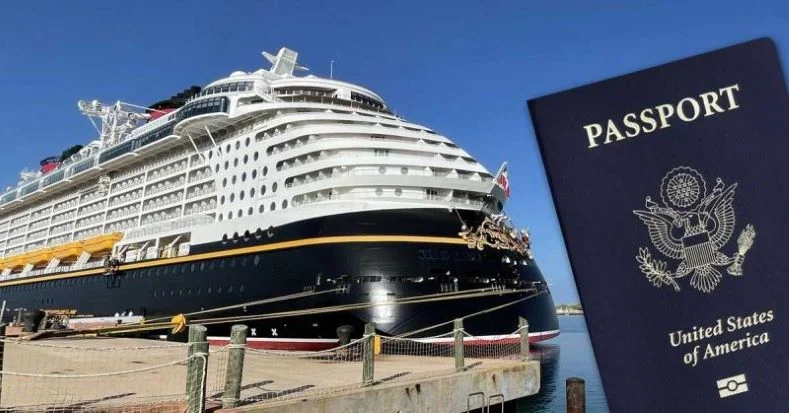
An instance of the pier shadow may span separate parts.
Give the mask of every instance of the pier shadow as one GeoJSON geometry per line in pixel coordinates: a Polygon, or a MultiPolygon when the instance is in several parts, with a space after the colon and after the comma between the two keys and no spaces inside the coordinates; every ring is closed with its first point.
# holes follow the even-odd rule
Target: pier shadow
{"type": "Polygon", "coordinates": [[[278,391],[269,391],[264,389],[263,388],[264,392],[254,395],[245,397],[241,400],[240,405],[245,405],[259,402],[272,399],[279,397],[286,396],[292,394],[302,392],[311,389],[315,387],[314,385],[305,385],[289,389],[278,391]]]}
{"type": "Polygon", "coordinates": [[[135,395],[136,393],[132,392],[130,393],[123,393],[100,398],[88,400],[63,406],[33,406],[32,411],[30,406],[4,408],[0,408],[0,413],[25,412],[29,412],[34,411],[38,412],[59,413],[70,413],[83,412],[85,408],[105,401],[115,400],[135,395]]]}
{"type": "MultiPolygon", "coordinates": [[[[240,391],[248,390],[254,388],[258,388],[265,391],[261,386],[275,382],[272,380],[263,380],[256,382],[247,384],[240,387],[240,391]]],[[[223,396],[223,392],[218,392],[206,397],[209,399],[219,399],[223,396]]]]}

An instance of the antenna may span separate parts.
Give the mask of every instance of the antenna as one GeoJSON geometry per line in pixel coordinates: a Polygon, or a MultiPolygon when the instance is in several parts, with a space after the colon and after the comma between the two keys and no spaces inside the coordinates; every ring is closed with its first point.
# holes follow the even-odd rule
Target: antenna
{"type": "Polygon", "coordinates": [[[333,79],[333,66],[334,62],[333,58],[330,62],[330,79],[333,79]]]}
{"type": "Polygon", "coordinates": [[[104,104],[95,99],[90,102],[80,100],[77,104],[79,111],[88,117],[98,131],[102,149],[120,142],[137,126],[138,122],[150,119],[150,115],[146,113],[135,112],[134,109],[142,107],[129,104],[119,101],[113,104],[104,104]],[[93,120],[96,119],[100,121],[100,126],[93,120]]]}

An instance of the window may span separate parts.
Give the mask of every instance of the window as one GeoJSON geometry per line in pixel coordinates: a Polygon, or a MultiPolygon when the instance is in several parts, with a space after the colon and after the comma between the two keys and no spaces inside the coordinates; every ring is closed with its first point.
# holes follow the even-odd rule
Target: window
{"type": "Polygon", "coordinates": [[[228,219],[233,219],[233,213],[232,211],[228,213],[228,219]]]}
{"type": "Polygon", "coordinates": [[[248,211],[248,215],[252,215],[254,212],[254,211],[253,207],[249,207],[248,211]]]}
{"type": "Polygon", "coordinates": [[[227,144],[226,149],[226,153],[229,153],[231,150],[231,145],[229,144],[227,144]]]}
{"type": "Polygon", "coordinates": [[[238,165],[238,158],[235,158],[234,161],[234,167],[237,167],[238,165]]]}
{"type": "Polygon", "coordinates": [[[246,164],[248,163],[248,155],[244,155],[243,159],[243,163],[246,164]]]}
{"type": "Polygon", "coordinates": [[[224,205],[225,201],[225,197],[223,194],[220,199],[220,205],[224,205]]]}
{"type": "Polygon", "coordinates": [[[263,213],[264,211],[265,210],[263,205],[260,205],[259,209],[259,213],[263,213]]]}
{"type": "Polygon", "coordinates": [[[218,163],[215,167],[215,173],[218,173],[220,169],[220,165],[218,163]]]}
{"type": "Polygon", "coordinates": [[[229,161],[226,161],[224,165],[224,169],[226,170],[229,169],[229,161]]]}
{"type": "Polygon", "coordinates": [[[225,187],[227,186],[227,178],[224,178],[222,182],[222,186],[225,187]]]}
{"type": "Polygon", "coordinates": [[[244,199],[245,195],[245,191],[241,191],[239,194],[239,199],[242,200],[244,199]]]}
{"type": "Polygon", "coordinates": [[[239,209],[238,212],[238,218],[241,218],[243,215],[243,210],[239,209]]]}
{"type": "Polygon", "coordinates": [[[236,149],[239,149],[240,147],[240,141],[236,141],[235,146],[236,149]]]}
{"type": "Polygon", "coordinates": [[[213,151],[211,149],[208,154],[208,158],[211,159],[212,159],[213,155],[213,151]]]}
{"type": "Polygon", "coordinates": [[[266,191],[266,187],[264,184],[261,188],[261,196],[265,195],[266,191]]]}
{"type": "Polygon", "coordinates": [[[242,173],[241,177],[241,181],[243,182],[247,181],[246,180],[247,175],[245,171],[244,173],[242,173]]]}
{"type": "Polygon", "coordinates": [[[250,139],[248,136],[245,141],[245,146],[249,146],[250,144],[250,139]]]}
{"type": "Polygon", "coordinates": [[[257,169],[254,169],[252,172],[252,179],[255,179],[257,176],[257,169]]]}
{"type": "Polygon", "coordinates": [[[275,182],[272,186],[272,191],[273,193],[277,191],[277,183],[275,182]]]}
{"type": "Polygon", "coordinates": [[[234,174],[232,177],[232,184],[235,184],[237,180],[236,176],[234,174]]]}
{"type": "Polygon", "coordinates": [[[273,201],[270,205],[270,211],[274,211],[276,209],[276,205],[273,201]]]}
{"type": "Polygon", "coordinates": [[[268,171],[268,170],[267,166],[264,166],[263,171],[263,176],[266,176],[268,171]]]}
{"type": "Polygon", "coordinates": [[[388,156],[389,154],[389,149],[374,149],[374,155],[377,156],[388,156]]]}
{"type": "Polygon", "coordinates": [[[235,198],[235,194],[231,192],[229,200],[231,203],[234,202],[235,198]]]}
{"type": "Polygon", "coordinates": [[[250,197],[254,197],[255,195],[255,189],[254,187],[250,189],[250,197]]]}
{"type": "Polygon", "coordinates": [[[396,188],[395,191],[395,195],[397,196],[401,196],[402,194],[402,189],[400,188],[396,188]]]}
{"type": "Polygon", "coordinates": [[[256,161],[257,161],[259,157],[259,153],[257,152],[258,151],[254,152],[253,156],[253,160],[256,161]]]}
{"type": "Polygon", "coordinates": [[[404,167],[402,168],[401,169],[401,174],[403,175],[407,175],[409,170],[407,169],[409,168],[404,167]]]}
{"type": "Polygon", "coordinates": [[[283,200],[282,203],[282,209],[286,209],[288,206],[288,202],[287,200],[283,200]]]}
{"type": "Polygon", "coordinates": [[[383,192],[382,188],[378,187],[380,188],[376,188],[375,192],[377,196],[381,196],[383,193],[383,192]]]}
{"type": "Polygon", "coordinates": [[[386,172],[386,167],[382,166],[380,166],[378,170],[379,174],[385,174],[386,172]]]}

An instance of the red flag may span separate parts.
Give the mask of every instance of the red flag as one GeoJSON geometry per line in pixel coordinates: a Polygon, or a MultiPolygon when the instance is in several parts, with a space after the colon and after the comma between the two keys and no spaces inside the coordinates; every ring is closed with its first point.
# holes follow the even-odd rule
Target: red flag
{"type": "Polygon", "coordinates": [[[497,185],[504,191],[506,198],[509,198],[511,194],[507,173],[507,169],[505,167],[499,174],[496,180],[497,185]]]}

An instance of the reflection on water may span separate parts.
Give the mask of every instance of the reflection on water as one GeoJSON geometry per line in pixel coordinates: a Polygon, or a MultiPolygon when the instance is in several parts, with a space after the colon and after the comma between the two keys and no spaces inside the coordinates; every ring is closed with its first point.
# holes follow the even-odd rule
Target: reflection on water
{"type": "Polygon", "coordinates": [[[588,413],[607,413],[608,409],[583,317],[579,316],[559,316],[561,334],[556,338],[532,347],[531,358],[541,361],[541,393],[517,401],[517,412],[522,413],[550,413],[566,411],[565,394],[565,380],[569,377],[582,377],[586,383],[586,401],[588,413]]]}

